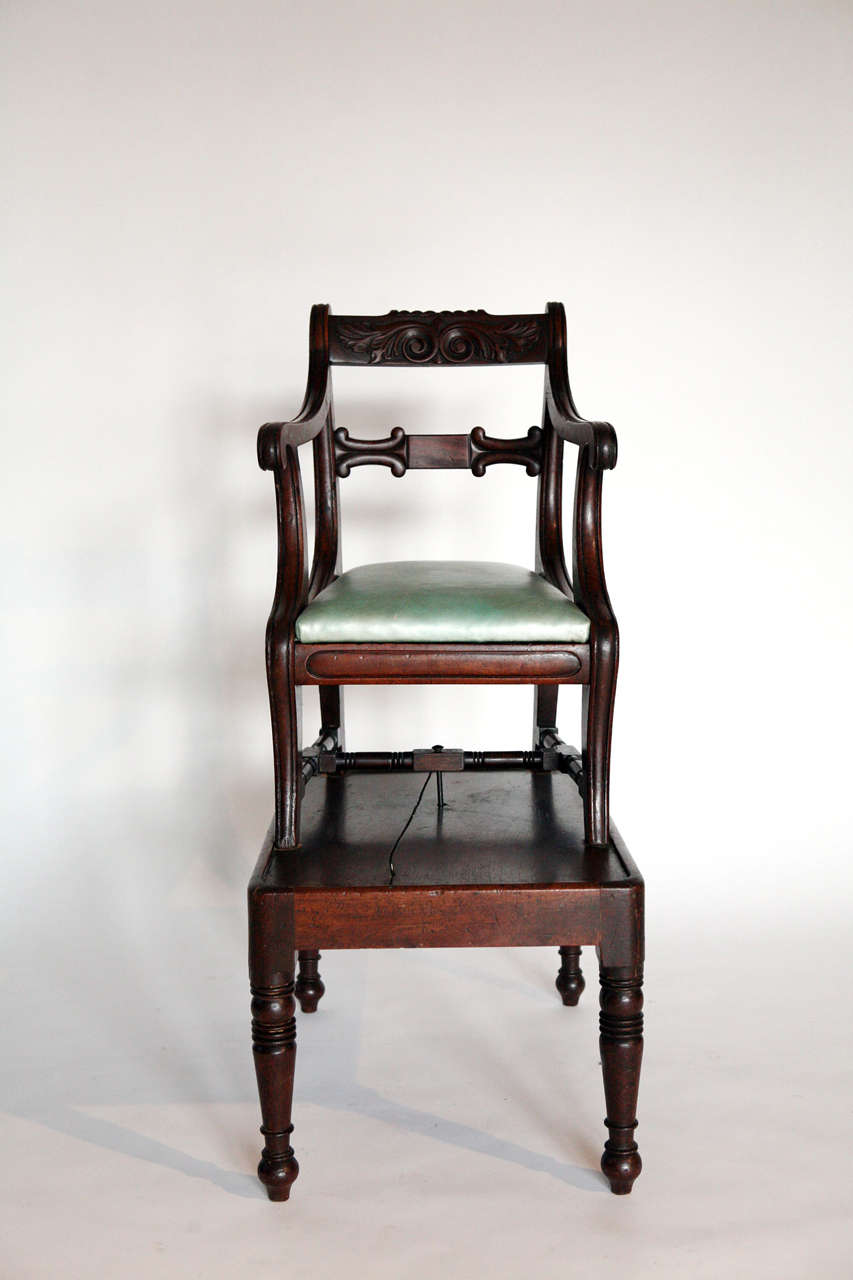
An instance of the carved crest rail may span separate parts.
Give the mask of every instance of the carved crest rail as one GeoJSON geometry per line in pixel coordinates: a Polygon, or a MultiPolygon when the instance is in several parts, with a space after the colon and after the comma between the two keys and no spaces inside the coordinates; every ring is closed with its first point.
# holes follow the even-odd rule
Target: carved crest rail
{"type": "Polygon", "coordinates": [[[545,361],[548,347],[546,317],[542,315],[493,316],[482,310],[458,311],[392,311],[386,315],[374,317],[329,315],[329,359],[338,364],[447,365],[506,363],[535,363],[545,361]]]}

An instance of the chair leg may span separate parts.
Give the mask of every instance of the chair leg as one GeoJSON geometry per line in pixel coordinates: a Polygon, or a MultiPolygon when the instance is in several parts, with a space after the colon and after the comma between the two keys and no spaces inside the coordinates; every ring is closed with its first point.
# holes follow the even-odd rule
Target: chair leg
{"type": "Polygon", "coordinates": [[[319,685],[319,694],[321,717],[321,727],[324,732],[332,730],[336,736],[339,750],[345,750],[343,710],[343,691],[339,685],[319,685]]]}
{"type": "Polygon", "coordinates": [[[548,728],[556,729],[557,723],[557,706],[559,690],[559,685],[535,685],[534,695],[533,748],[538,747],[542,730],[548,728]]]}
{"type": "Polygon", "coordinates": [[[325,985],[319,973],[318,964],[322,954],[316,950],[300,950],[298,954],[299,964],[298,974],[295,986],[295,993],[303,1013],[312,1013],[316,1011],[320,1000],[325,992],[325,985]]]}
{"type": "Polygon", "coordinates": [[[618,659],[618,634],[598,636],[594,649],[590,684],[583,687],[582,716],[583,794],[585,839],[588,844],[605,847],[609,842],[609,780],[612,722],[618,659]]]}
{"type": "Polygon", "coordinates": [[[637,1125],[636,1111],[643,1046],[643,1021],[642,968],[609,968],[602,966],[600,970],[600,1048],[607,1113],[605,1121],[609,1133],[600,1164],[614,1194],[628,1194],[643,1166],[633,1134],[637,1125]]]}
{"type": "Polygon", "coordinates": [[[576,1006],[585,987],[585,982],[580,965],[581,948],[577,946],[561,946],[558,951],[561,958],[561,964],[555,984],[565,1006],[576,1006]]]}
{"type": "Polygon", "coordinates": [[[293,968],[293,959],[289,959],[289,971],[272,973],[270,986],[252,982],[252,1028],[253,1050],[263,1123],[261,1129],[265,1141],[257,1176],[265,1184],[270,1200],[284,1201],[289,1198],[291,1185],[298,1175],[299,1169],[290,1140],[292,1129],[291,1116],[296,1046],[296,1031],[293,968]]]}

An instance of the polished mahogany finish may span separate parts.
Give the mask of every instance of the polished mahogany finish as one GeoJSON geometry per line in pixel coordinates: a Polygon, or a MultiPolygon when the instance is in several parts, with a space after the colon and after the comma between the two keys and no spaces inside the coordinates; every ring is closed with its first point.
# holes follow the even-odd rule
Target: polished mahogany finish
{"type": "Polygon", "coordinates": [[[463,311],[392,311],[384,316],[329,316],[329,349],[331,362],[339,364],[385,364],[402,366],[431,364],[482,365],[497,363],[539,363],[545,360],[549,348],[545,319],[542,315],[493,316],[481,310],[463,311]]]}
{"type": "Polygon", "coordinates": [[[561,965],[555,983],[557,989],[560,994],[564,1005],[573,1007],[577,1005],[585,986],[585,982],[580,966],[581,948],[576,946],[560,946],[559,951],[561,959],[561,965]]]}
{"type": "Polygon", "coordinates": [[[628,1193],[642,1166],[634,1136],[642,1043],[643,883],[609,816],[609,764],[619,639],[604,574],[601,534],[602,477],[616,463],[616,437],[610,424],[581,419],[568,386],[564,308],[552,302],[541,315],[494,316],[482,311],[392,311],[382,316],[333,316],[325,305],[311,308],[308,384],[302,408],[291,422],[266,424],[258,434],[258,462],[274,475],[278,523],[278,570],[266,644],[275,769],[275,816],[249,888],[253,1044],[265,1142],[258,1173],[272,1199],[286,1200],[299,1169],[290,1141],[296,1041],[295,1005],[314,1013],[326,989],[319,973],[320,948],[432,946],[557,946],[561,962],[555,985],[565,1006],[576,1005],[585,986],[579,960],[583,945],[598,949],[601,987],[600,1044],[609,1131],[601,1166],[615,1194],[628,1193]],[[294,626],[304,607],[341,573],[339,483],[357,466],[380,465],[399,478],[415,468],[467,469],[481,479],[496,464],[520,465],[537,482],[535,570],[588,615],[589,643],[300,643],[294,626]],[[541,362],[545,371],[541,422],[511,440],[492,437],[479,425],[463,435],[411,435],[397,426],[382,440],[361,440],[334,424],[332,365],[497,365],[541,362]],[[344,743],[342,685],[409,684],[531,684],[535,691],[532,747],[513,751],[474,751],[437,745],[382,752],[350,751],[344,743]],[[562,683],[583,687],[582,751],[569,747],[557,733],[557,694],[562,683]],[[578,449],[571,534],[571,573],[566,562],[562,523],[563,453],[567,442],[578,449]],[[298,450],[312,443],[316,533],[309,558],[298,450]],[[314,744],[301,748],[300,692],[311,683],[319,688],[321,727],[314,744]]]}
{"type": "Polygon", "coordinates": [[[295,642],[293,646],[294,677],[298,684],[352,683],[367,684],[546,684],[586,684],[589,678],[589,645],[563,643],[475,644],[336,642],[309,644],[295,642]]]}
{"type": "Polygon", "coordinates": [[[470,469],[476,477],[484,476],[488,467],[497,463],[516,463],[525,467],[528,475],[539,475],[542,463],[542,430],[532,425],[525,438],[501,439],[488,436],[482,427],[476,427],[467,435],[409,435],[401,428],[395,427],[386,439],[368,440],[353,439],[345,428],[339,428],[333,433],[337,476],[346,478],[354,467],[368,465],[386,465],[396,477],[401,477],[410,469],[470,469]]]}
{"type": "Polygon", "coordinates": [[[626,1192],[641,1169],[634,1136],[642,1040],[643,881],[615,827],[607,847],[590,845],[584,838],[582,801],[573,778],[562,770],[516,774],[447,770],[441,807],[431,786],[411,816],[423,783],[422,774],[399,772],[390,786],[387,773],[353,772],[315,779],[307,790],[300,850],[276,850],[271,827],[249,886],[251,980],[256,1012],[255,1048],[266,1143],[259,1175],[275,1198],[286,1198],[297,1169],[289,1139],[295,1044],[293,994],[309,1011],[323,994],[316,967],[320,948],[559,946],[563,964],[556,984],[565,1004],[575,1004],[584,986],[578,963],[581,946],[598,947],[601,970],[601,1050],[609,1135],[601,1165],[615,1193],[626,1192]],[[293,992],[293,965],[297,951],[301,970],[293,992]]]}
{"type": "Polygon", "coordinates": [[[319,973],[319,962],[321,955],[318,950],[303,949],[298,952],[299,964],[299,970],[295,985],[295,994],[303,1013],[316,1012],[320,1000],[325,992],[325,986],[319,973]]]}
{"type": "MultiPolygon", "coordinates": [[[[267,665],[273,728],[277,848],[297,848],[304,776],[300,766],[300,733],[297,685],[308,683],[582,683],[585,828],[590,843],[606,845],[608,839],[610,742],[618,656],[618,629],[606,588],[601,541],[601,474],[616,463],[616,436],[609,423],[584,421],[574,406],[567,374],[565,315],[561,304],[551,303],[542,315],[492,316],[483,311],[393,312],[377,317],[333,316],[326,305],[311,308],[308,386],[301,411],[291,422],[265,424],[258,433],[258,462],[275,476],[279,538],[279,573],[267,633],[267,665]],[[383,465],[399,476],[416,467],[466,467],[478,476],[500,463],[522,464],[538,483],[536,569],[586,613],[592,626],[588,645],[298,645],[293,631],[301,610],[340,573],[339,481],[356,466],[383,465]],[[545,364],[542,420],[522,437],[500,441],[476,426],[467,436],[410,436],[399,426],[384,440],[359,441],[334,424],[331,370],[333,364],[408,365],[533,363],[545,364]],[[563,449],[566,441],[578,447],[570,579],[564,554],[561,510],[563,449]],[[313,441],[316,533],[309,573],[298,446],[313,441]]],[[[331,695],[324,703],[340,726],[340,701],[331,695]]],[[[556,702],[550,716],[536,719],[538,727],[556,727],[556,702]]]]}

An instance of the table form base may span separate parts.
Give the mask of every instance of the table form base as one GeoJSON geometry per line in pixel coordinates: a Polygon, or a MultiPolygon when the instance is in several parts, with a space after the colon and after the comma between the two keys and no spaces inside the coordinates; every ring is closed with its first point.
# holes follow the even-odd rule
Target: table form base
{"type": "Polygon", "coordinates": [[[325,989],[319,970],[320,950],[406,947],[553,946],[560,949],[556,988],[566,1007],[576,1005],[585,986],[580,966],[581,947],[596,947],[600,973],[600,1046],[608,1129],[601,1166],[614,1194],[628,1194],[642,1166],[634,1134],[643,1040],[643,881],[614,827],[607,848],[584,846],[582,806],[574,782],[562,773],[445,775],[441,808],[428,798],[415,805],[424,782],[416,775],[345,774],[312,781],[303,803],[303,841],[298,849],[277,851],[269,832],[249,886],[249,939],[253,1048],[261,1107],[264,1145],[258,1172],[272,1200],[286,1200],[299,1171],[291,1140],[298,1001],[303,1014],[316,1011],[325,989]]]}

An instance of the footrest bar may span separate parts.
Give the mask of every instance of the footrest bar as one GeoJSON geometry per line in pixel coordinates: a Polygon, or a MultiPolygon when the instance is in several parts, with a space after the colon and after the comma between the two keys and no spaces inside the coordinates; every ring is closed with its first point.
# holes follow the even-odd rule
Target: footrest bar
{"type": "Polygon", "coordinates": [[[318,765],[318,773],[361,772],[459,772],[466,770],[543,769],[544,754],[541,750],[515,751],[466,751],[442,748],[433,748],[401,752],[332,752],[320,754],[318,765]]]}
{"type": "Polygon", "coordinates": [[[465,751],[441,746],[397,752],[346,752],[338,750],[332,735],[322,735],[303,755],[302,773],[306,783],[312,776],[355,772],[449,772],[501,770],[560,771],[568,773],[580,788],[583,780],[581,753],[559,740],[555,731],[545,730],[541,735],[540,747],[522,751],[465,751]]]}

